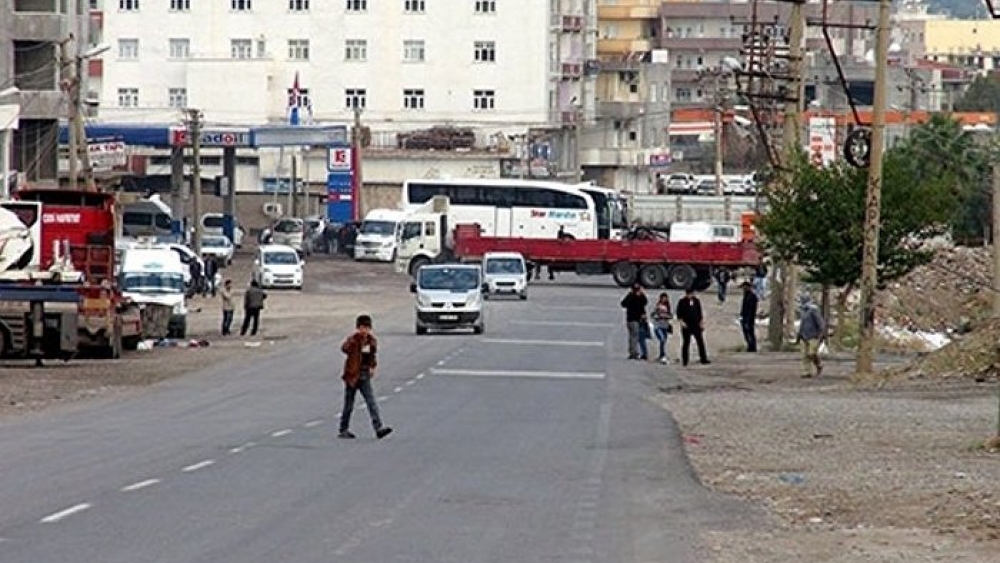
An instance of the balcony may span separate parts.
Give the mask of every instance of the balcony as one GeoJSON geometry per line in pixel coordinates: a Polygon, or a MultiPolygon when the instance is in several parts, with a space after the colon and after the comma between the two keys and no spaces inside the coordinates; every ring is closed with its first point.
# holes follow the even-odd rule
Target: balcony
{"type": "Polygon", "coordinates": [[[738,53],[743,47],[743,42],[742,38],[736,37],[688,37],[666,36],[661,41],[661,47],[669,50],[673,53],[675,51],[725,51],[733,53],[738,53]]]}
{"type": "Polygon", "coordinates": [[[601,118],[620,120],[637,119],[643,114],[644,103],[639,102],[606,101],[599,101],[597,105],[598,116],[601,118]]]}
{"type": "Polygon", "coordinates": [[[602,5],[597,8],[598,18],[602,20],[640,20],[657,19],[659,16],[659,2],[652,4],[640,4],[636,2],[637,5],[602,5]]]}
{"type": "Polygon", "coordinates": [[[585,26],[585,18],[581,15],[553,15],[554,26],[559,28],[564,32],[581,32],[585,26]]]}
{"type": "Polygon", "coordinates": [[[577,79],[581,78],[583,71],[583,63],[563,62],[560,66],[560,74],[563,79],[577,79]]]}
{"type": "Polygon", "coordinates": [[[598,40],[597,51],[600,54],[606,54],[610,55],[615,54],[619,55],[637,52],[646,52],[652,50],[652,44],[651,40],[644,38],[621,39],[613,38],[603,38],[598,40]]]}
{"type": "Polygon", "coordinates": [[[7,28],[14,31],[14,40],[57,42],[61,41],[68,33],[68,19],[66,15],[48,13],[32,12],[14,12],[12,19],[12,25],[7,28]]]}

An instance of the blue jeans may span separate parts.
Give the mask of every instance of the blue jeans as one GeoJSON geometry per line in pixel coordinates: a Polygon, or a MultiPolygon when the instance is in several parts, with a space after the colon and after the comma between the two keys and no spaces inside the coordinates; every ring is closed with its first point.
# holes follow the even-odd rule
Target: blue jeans
{"type": "Polygon", "coordinates": [[[344,432],[348,430],[355,403],[356,393],[360,391],[369,411],[373,427],[377,431],[382,428],[382,424],[379,411],[374,393],[371,385],[371,381],[368,373],[362,373],[356,387],[351,387],[345,384],[344,401],[340,422],[340,431],[344,432]]]}
{"type": "Polygon", "coordinates": [[[234,314],[234,310],[223,310],[221,331],[222,335],[231,335],[231,327],[233,322],[234,314]]]}
{"type": "Polygon", "coordinates": [[[659,354],[658,358],[662,359],[666,357],[666,348],[668,340],[669,334],[665,327],[655,327],[654,331],[657,339],[659,343],[659,354]]]}
{"type": "Polygon", "coordinates": [[[766,298],[767,278],[762,276],[754,277],[754,291],[760,299],[766,298]]]}

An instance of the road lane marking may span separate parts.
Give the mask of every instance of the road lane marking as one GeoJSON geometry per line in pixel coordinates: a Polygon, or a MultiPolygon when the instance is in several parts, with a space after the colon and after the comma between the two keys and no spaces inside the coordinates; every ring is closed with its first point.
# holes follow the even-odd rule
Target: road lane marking
{"type": "Polygon", "coordinates": [[[411,380],[406,381],[405,384],[407,386],[411,386],[415,384],[416,382],[416,381],[411,379],[411,380]]]}
{"type": "Polygon", "coordinates": [[[318,426],[324,424],[325,421],[321,419],[317,419],[319,420],[315,420],[304,423],[303,426],[307,428],[310,428],[318,426]]]}
{"type": "Polygon", "coordinates": [[[606,342],[600,341],[572,341],[550,340],[531,340],[509,339],[483,339],[482,342],[488,344],[532,345],[551,346],[564,346],[587,347],[604,347],[606,342]]]}
{"type": "Polygon", "coordinates": [[[160,479],[150,479],[138,482],[137,482],[122,488],[120,492],[132,492],[140,490],[160,483],[160,479]]]}
{"type": "Polygon", "coordinates": [[[585,306],[579,305],[536,305],[534,308],[548,310],[567,310],[590,311],[598,311],[609,312],[615,310],[608,307],[585,306]]]}
{"type": "Polygon", "coordinates": [[[82,503],[52,514],[45,517],[40,520],[41,523],[55,523],[74,514],[84,511],[92,507],[87,503],[82,503]]]}
{"type": "Polygon", "coordinates": [[[611,323],[589,322],[565,321],[528,321],[514,320],[510,323],[515,324],[541,326],[555,326],[578,327],[610,328],[618,325],[611,323]]]}
{"type": "Polygon", "coordinates": [[[403,389],[403,387],[395,387],[393,391],[394,393],[398,393],[402,391],[403,389]]]}
{"type": "Polygon", "coordinates": [[[276,431],[271,433],[270,436],[273,437],[280,437],[285,436],[292,433],[294,431],[290,429],[284,429],[282,430],[276,431]]]}
{"type": "Polygon", "coordinates": [[[570,372],[536,371],[492,370],[450,369],[435,369],[433,374],[438,375],[485,377],[509,377],[532,378],[580,379],[605,379],[605,373],[601,372],[570,372]]]}
{"type": "Polygon", "coordinates": [[[206,460],[201,462],[190,465],[183,468],[182,469],[183,472],[191,472],[208,467],[215,464],[215,460],[206,460]]]}
{"type": "Polygon", "coordinates": [[[417,380],[422,380],[425,376],[426,374],[422,372],[422,373],[417,374],[415,378],[417,380]]]}
{"type": "Polygon", "coordinates": [[[252,447],[257,444],[254,442],[248,442],[240,446],[235,447],[229,450],[230,453],[236,454],[241,453],[247,449],[252,447]]]}
{"type": "Polygon", "coordinates": [[[446,364],[447,359],[443,359],[439,361],[435,364],[439,366],[444,364],[445,362],[446,364]]]}
{"type": "Polygon", "coordinates": [[[377,401],[385,401],[389,399],[389,397],[387,396],[379,396],[378,398],[377,396],[377,401]]]}

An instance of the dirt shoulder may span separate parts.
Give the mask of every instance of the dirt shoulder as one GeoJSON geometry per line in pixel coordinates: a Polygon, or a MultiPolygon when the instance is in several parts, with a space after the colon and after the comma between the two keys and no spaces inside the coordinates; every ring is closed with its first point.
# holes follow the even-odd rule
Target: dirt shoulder
{"type": "MultiPolygon", "coordinates": [[[[709,346],[715,351],[712,365],[693,368],[672,367],[680,374],[680,385],[663,386],[653,399],[673,414],[681,429],[688,454],[703,483],[718,491],[739,496],[766,507],[773,517],[769,534],[716,533],[704,539],[710,550],[705,559],[721,563],[879,562],[921,560],[932,561],[993,562],[1000,551],[1000,454],[985,451],[979,446],[997,430],[997,381],[981,383],[959,377],[946,380],[905,380],[876,387],[858,387],[849,381],[854,359],[845,355],[829,358],[822,378],[807,380],[799,378],[799,356],[792,353],[734,353],[740,339],[735,321],[739,301],[720,306],[706,295],[709,346]]],[[[885,364],[901,363],[905,358],[883,358],[885,364]]]]}
{"type": "MultiPolygon", "coordinates": [[[[218,298],[199,297],[189,302],[188,336],[190,340],[209,342],[207,347],[188,347],[186,342],[177,342],[175,347],[156,347],[147,351],[128,352],[120,361],[74,359],[68,363],[50,362],[40,369],[23,362],[0,362],[0,417],[41,409],[47,406],[125,391],[223,364],[251,363],[261,356],[273,353],[287,343],[322,337],[333,331],[339,334],[361,312],[378,314],[409,302],[412,298],[406,290],[406,279],[393,273],[390,264],[359,263],[343,258],[313,256],[307,260],[304,290],[270,290],[261,321],[261,329],[257,337],[220,336],[221,304],[218,298]]],[[[239,293],[250,278],[250,254],[243,253],[222,274],[232,279],[239,293]]],[[[243,316],[238,306],[234,325],[237,333],[243,316]]]]}

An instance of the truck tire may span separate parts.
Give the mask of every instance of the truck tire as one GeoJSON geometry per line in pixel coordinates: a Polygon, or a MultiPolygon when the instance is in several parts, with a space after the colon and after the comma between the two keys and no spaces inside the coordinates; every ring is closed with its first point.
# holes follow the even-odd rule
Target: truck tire
{"type": "Polygon", "coordinates": [[[692,287],[697,276],[695,270],[689,265],[682,264],[671,266],[667,280],[667,288],[672,289],[685,290],[689,287],[692,287]]]}
{"type": "Polygon", "coordinates": [[[638,267],[633,263],[621,261],[623,262],[618,262],[613,265],[611,271],[614,281],[620,287],[630,287],[636,282],[638,274],[638,267]]]}
{"type": "Polygon", "coordinates": [[[412,259],[409,266],[408,271],[411,277],[415,277],[420,268],[431,263],[430,259],[424,256],[417,256],[412,259]]]}
{"type": "Polygon", "coordinates": [[[643,265],[639,272],[639,280],[643,287],[647,289],[656,289],[664,286],[666,276],[666,271],[663,266],[656,264],[643,265]]]}
{"type": "Polygon", "coordinates": [[[707,290],[711,286],[712,280],[710,272],[707,270],[702,270],[697,273],[697,276],[692,286],[694,290],[699,292],[707,290]]]}

